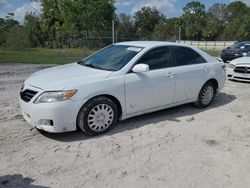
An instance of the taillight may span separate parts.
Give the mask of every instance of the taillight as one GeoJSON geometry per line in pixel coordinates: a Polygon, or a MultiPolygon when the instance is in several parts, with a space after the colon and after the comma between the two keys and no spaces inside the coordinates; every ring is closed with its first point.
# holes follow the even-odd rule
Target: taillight
{"type": "Polygon", "coordinates": [[[226,71],[226,64],[224,62],[222,65],[223,70],[226,71]]]}

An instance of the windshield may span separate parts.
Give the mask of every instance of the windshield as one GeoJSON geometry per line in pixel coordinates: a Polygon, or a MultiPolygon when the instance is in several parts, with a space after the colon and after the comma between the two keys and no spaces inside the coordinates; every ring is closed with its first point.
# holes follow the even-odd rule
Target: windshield
{"type": "Polygon", "coordinates": [[[240,49],[240,48],[244,48],[244,46],[245,44],[241,42],[238,42],[234,44],[231,48],[240,49]]]}
{"type": "Polygon", "coordinates": [[[124,66],[137,54],[143,49],[142,47],[138,47],[122,45],[112,45],[108,47],[107,47],[83,60],[78,62],[78,64],[89,67],[98,69],[111,71],[115,71],[119,70],[124,66]]]}

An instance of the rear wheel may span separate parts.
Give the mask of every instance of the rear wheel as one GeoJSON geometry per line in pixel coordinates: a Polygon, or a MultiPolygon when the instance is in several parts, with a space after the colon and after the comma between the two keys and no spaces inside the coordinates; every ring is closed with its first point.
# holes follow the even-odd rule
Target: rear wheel
{"type": "Polygon", "coordinates": [[[102,134],[106,132],[112,128],[114,126],[117,121],[118,116],[118,112],[117,105],[110,99],[106,97],[98,97],[91,100],[84,105],[81,109],[78,115],[77,120],[78,125],[81,130],[88,135],[92,136],[102,134]]]}
{"type": "Polygon", "coordinates": [[[214,96],[215,96],[216,90],[215,85],[211,82],[209,82],[205,84],[200,91],[197,101],[195,103],[196,106],[200,108],[204,108],[210,105],[213,100],[214,96]]]}

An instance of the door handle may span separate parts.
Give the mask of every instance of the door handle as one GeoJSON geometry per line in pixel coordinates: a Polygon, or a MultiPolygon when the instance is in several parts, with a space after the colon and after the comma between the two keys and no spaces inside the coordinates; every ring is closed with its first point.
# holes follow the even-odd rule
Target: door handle
{"type": "Polygon", "coordinates": [[[170,72],[166,75],[171,79],[174,78],[174,73],[170,72]]]}
{"type": "Polygon", "coordinates": [[[203,67],[202,70],[202,71],[206,71],[204,72],[208,71],[208,68],[207,67],[203,67]]]}

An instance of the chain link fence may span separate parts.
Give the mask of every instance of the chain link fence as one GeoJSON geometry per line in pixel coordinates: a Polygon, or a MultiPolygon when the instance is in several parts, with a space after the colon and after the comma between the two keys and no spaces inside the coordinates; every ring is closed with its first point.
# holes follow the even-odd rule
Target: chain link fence
{"type": "Polygon", "coordinates": [[[176,35],[166,38],[162,35],[150,36],[151,37],[146,36],[142,33],[137,33],[132,36],[121,32],[115,31],[114,36],[112,31],[100,31],[96,32],[80,31],[73,31],[69,30],[63,32],[57,31],[51,38],[40,35],[33,35],[29,28],[22,29],[18,28],[18,30],[14,30],[9,33],[7,39],[5,43],[0,49],[0,63],[27,63],[50,64],[61,64],[73,62],[81,59],[89,55],[97,50],[102,48],[115,42],[148,40],[178,42],[195,46],[204,50],[211,51],[220,51],[225,48],[232,45],[235,41],[182,41],[178,41],[178,32],[176,35]]]}
{"type": "Polygon", "coordinates": [[[189,45],[194,46],[206,51],[221,51],[226,48],[231,46],[237,41],[188,41],[183,40],[179,41],[176,41],[180,43],[189,45]]]}

